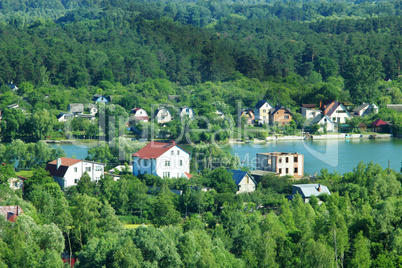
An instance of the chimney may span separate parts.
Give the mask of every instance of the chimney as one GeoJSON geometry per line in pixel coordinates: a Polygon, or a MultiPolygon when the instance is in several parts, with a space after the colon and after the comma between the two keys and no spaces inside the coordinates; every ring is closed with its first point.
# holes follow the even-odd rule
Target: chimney
{"type": "Polygon", "coordinates": [[[318,184],[318,192],[321,192],[321,186],[322,185],[318,184]]]}
{"type": "Polygon", "coordinates": [[[171,145],[176,145],[175,141],[173,140],[169,141],[173,144],[171,145]]]}
{"type": "Polygon", "coordinates": [[[57,161],[57,171],[61,165],[61,158],[58,158],[57,161]]]}
{"type": "Polygon", "coordinates": [[[322,102],[320,100],[319,108],[322,108],[322,102]]]}

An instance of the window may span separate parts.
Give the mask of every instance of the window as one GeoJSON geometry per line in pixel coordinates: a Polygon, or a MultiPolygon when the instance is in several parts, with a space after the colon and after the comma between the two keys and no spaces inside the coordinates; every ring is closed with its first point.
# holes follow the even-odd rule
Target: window
{"type": "Polygon", "coordinates": [[[289,119],[289,115],[285,115],[284,118],[285,119],[289,119]]]}
{"type": "Polygon", "coordinates": [[[180,150],[177,150],[177,155],[181,154],[180,153],[180,150]]]}
{"type": "Polygon", "coordinates": [[[286,163],[289,163],[289,159],[290,158],[286,157],[286,163]]]}
{"type": "Polygon", "coordinates": [[[279,169],[279,174],[283,173],[282,172],[282,169],[280,167],[279,169]]]}
{"type": "Polygon", "coordinates": [[[167,177],[170,178],[170,172],[163,172],[163,177],[167,177]]]}
{"type": "Polygon", "coordinates": [[[14,182],[14,187],[18,187],[18,182],[14,182]]]}
{"type": "Polygon", "coordinates": [[[279,163],[282,163],[282,158],[279,158],[279,163]]]}
{"type": "Polygon", "coordinates": [[[249,183],[249,177],[247,175],[246,179],[248,185],[249,183]]]}
{"type": "Polygon", "coordinates": [[[294,162],[297,163],[298,161],[298,157],[294,157],[294,162]]]}
{"type": "Polygon", "coordinates": [[[74,183],[78,183],[79,179],[75,179],[74,182],[74,183]]]}
{"type": "Polygon", "coordinates": [[[102,166],[98,165],[95,166],[95,171],[102,171],[102,166]]]}
{"type": "Polygon", "coordinates": [[[264,108],[263,113],[266,113],[266,110],[264,108]]]}
{"type": "Polygon", "coordinates": [[[78,168],[76,167],[74,167],[74,172],[78,172],[78,168]]]}
{"type": "Polygon", "coordinates": [[[181,166],[183,165],[183,161],[181,159],[179,162],[180,167],[181,166]]]}
{"type": "Polygon", "coordinates": [[[286,174],[289,174],[289,170],[290,169],[286,168],[286,174]]]}
{"type": "Polygon", "coordinates": [[[332,120],[334,122],[336,122],[336,117],[333,117],[332,120]]]}
{"type": "Polygon", "coordinates": [[[91,167],[86,167],[85,170],[89,172],[91,171],[91,167]]]}
{"type": "Polygon", "coordinates": [[[171,154],[172,155],[174,155],[174,151],[172,149],[171,154]]]}
{"type": "Polygon", "coordinates": [[[142,162],[143,166],[148,166],[149,162],[148,163],[148,159],[143,159],[142,162]]]}
{"type": "Polygon", "coordinates": [[[294,173],[298,173],[298,168],[296,166],[294,169],[294,173]]]}
{"type": "Polygon", "coordinates": [[[170,161],[166,160],[165,163],[165,167],[170,167],[170,161]]]}

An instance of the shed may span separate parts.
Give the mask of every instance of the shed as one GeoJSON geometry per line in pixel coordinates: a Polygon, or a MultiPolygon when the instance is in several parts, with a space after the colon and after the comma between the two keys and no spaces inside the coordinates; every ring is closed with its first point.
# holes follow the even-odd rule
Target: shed
{"type": "Polygon", "coordinates": [[[326,186],[319,184],[294,184],[296,185],[292,185],[292,195],[299,194],[301,195],[305,203],[309,202],[310,197],[313,196],[318,196],[324,194],[332,195],[331,194],[329,190],[326,186]]]}
{"type": "Polygon", "coordinates": [[[238,192],[237,190],[236,194],[243,193],[249,193],[255,191],[256,185],[256,183],[254,179],[247,171],[235,170],[229,170],[233,175],[232,174],[232,179],[233,179],[237,187],[238,192]]]}

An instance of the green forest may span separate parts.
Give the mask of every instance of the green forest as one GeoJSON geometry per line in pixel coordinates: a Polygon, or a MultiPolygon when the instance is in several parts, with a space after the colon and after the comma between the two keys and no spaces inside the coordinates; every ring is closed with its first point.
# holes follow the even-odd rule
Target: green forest
{"type": "MultiPolygon", "coordinates": [[[[386,104],[402,104],[402,1],[313,1],[235,0],[231,1],[165,0],[1,0],[0,5],[0,135],[8,144],[0,144],[0,206],[19,205],[24,212],[13,224],[0,217],[0,267],[69,267],[61,259],[78,258],[77,267],[402,267],[401,190],[402,174],[396,171],[382,168],[374,163],[360,163],[352,172],[341,174],[321,170],[315,181],[328,187],[332,194],[312,198],[306,205],[298,194],[291,202],[286,198],[292,194],[291,178],[263,177],[254,193],[235,195],[236,187],[227,168],[238,168],[238,160],[209,142],[227,140],[237,118],[238,107],[253,107],[261,99],[288,107],[294,112],[304,103],[320,104],[332,100],[346,101],[357,106],[364,102],[375,102],[380,108],[380,113],[371,118],[392,121],[394,134],[402,134],[402,114],[386,108],[386,104]],[[229,158],[228,166],[212,169],[207,158],[191,162],[191,172],[203,170],[190,180],[160,178],[149,174],[138,178],[123,169],[117,182],[107,175],[96,183],[84,175],[76,185],[63,192],[44,169],[46,163],[66,154],[60,149],[53,149],[44,142],[26,143],[20,140],[41,140],[63,131],[63,139],[75,131],[94,139],[101,136],[97,123],[75,118],[66,124],[55,121],[59,112],[67,112],[69,103],[90,103],[94,93],[110,97],[113,101],[105,107],[105,115],[126,120],[134,107],[141,107],[150,114],[155,104],[176,107],[187,105],[207,119],[189,122],[190,129],[209,129],[216,134],[191,132],[191,141],[197,144],[192,151],[216,158],[229,158]],[[8,179],[17,175],[13,168],[30,171],[23,191],[10,189],[8,179]],[[225,120],[215,119],[217,109],[225,113],[225,120]],[[182,190],[182,195],[173,194],[169,189],[182,190]],[[18,104],[21,109],[8,109],[11,104],[18,104]],[[11,83],[19,87],[14,91],[11,83]],[[202,191],[202,186],[212,190],[202,191]]],[[[107,142],[90,150],[87,159],[108,164],[131,161],[131,155],[145,144],[110,135],[107,142]],[[124,148],[122,160],[118,148],[124,148]]],[[[136,128],[143,131],[153,126],[160,137],[178,138],[183,130],[183,123],[174,119],[164,128],[152,121],[148,125],[138,124],[136,128]]],[[[120,133],[125,124],[106,124],[105,133],[120,133]]]]}

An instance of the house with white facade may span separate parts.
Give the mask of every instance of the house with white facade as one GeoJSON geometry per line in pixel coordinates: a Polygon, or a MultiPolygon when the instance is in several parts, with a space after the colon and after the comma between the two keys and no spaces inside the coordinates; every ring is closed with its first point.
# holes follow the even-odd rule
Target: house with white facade
{"type": "Polygon", "coordinates": [[[147,123],[149,121],[149,117],[147,113],[144,109],[140,108],[133,108],[130,113],[130,121],[133,121],[137,122],[141,121],[147,123]]]}
{"type": "Polygon", "coordinates": [[[372,113],[377,114],[379,109],[378,106],[373,103],[372,104],[364,103],[363,104],[359,106],[354,109],[353,110],[354,115],[359,116],[363,116],[368,115],[372,113]]]}
{"type": "Polygon", "coordinates": [[[76,185],[82,176],[86,173],[89,175],[92,181],[98,181],[104,174],[104,170],[105,164],[91,161],[61,157],[47,164],[46,169],[54,179],[61,187],[63,189],[70,186],[76,185]]]}
{"type": "Polygon", "coordinates": [[[307,119],[312,119],[316,117],[317,115],[321,114],[321,110],[315,108],[315,104],[302,104],[302,107],[300,107],[300,111],[301,115],[307,119]]]}
{"type": "Polygon", "coordinates": [[[257,153],[256,169],[259,170],[272,172],[280,176],[284,176],[289,175],[295,178],[302,178],[304,174],[304,157],[302,154],[296,153],[274,152],[269,153],[257,153]]]}
{"type": "Polygon", "coordinates": [[[335,130],[335,125],[329,117],[325,115],[319,114],[310,122],[310,125],[314,125],[316,124],[320,125],[320,129],[319,127],[318,131],[323,132],[325,127],[327,132],[334,132],[335,130]]]}
{"type": "Polygon", "coordinates": [[[331,119],[333,123],[338,124],[342,124],[346,123],[346,119],[350,119],[351,117],[349,113],[342,103],[338,101],[334,101],[322,107],[322,114],[326,115],[331,119]]]}
{"type": "Polygon", "coordinates": [[[181,106],[179,113],[180,117],[184,117],[186,116],[191,119],[194,117],[194,112],[192,108],[187,106],[183,106],[182,108],[181,106]]]}
{"type": "Polygon", "coordinates": [[[261,124],[269,124],[269,114],[270,110],[274,108],[274,107],[264,100],[260,100],[256,105],[254,109],[254,120],[258,121],[261,124]]]}
{"type": "Polygon", "coordinates": [[[249,193],[255,191],[256,185],[256,183],[254,179],[248,172],[239,170],[232,170],[232,169],[228,171],[233,174],[232,177],[237,187],[237,191],[236,194],[245,193],[249,193]]]}
{"type": "Polygon", "coordinates": [[[172,116],[170,112],[167,108],[163,107],[161,107],[155,111],[155,116],[154,116],[158,123],[166,123],[171,121],[172,120],[172,116]]]}
{"type": "Polygon", "coordinates": [[[133,155],[133,174],[136,176],[147,174],[151,174],[156,175],[162,178],[166,177],[169,178],[176,178],[183,177],[188,178],[190,168],[190,153],[179,146],[174,141],[169,143],[152,141],[133,155]]]}
{"type": "Polygon", "coordinates": [[[74,115],[73,117],[73,114],[65,113],[61,112],[56,118],[57,118],[58,122],[67,122],[69,120],[73,119],[74,115]]]}

